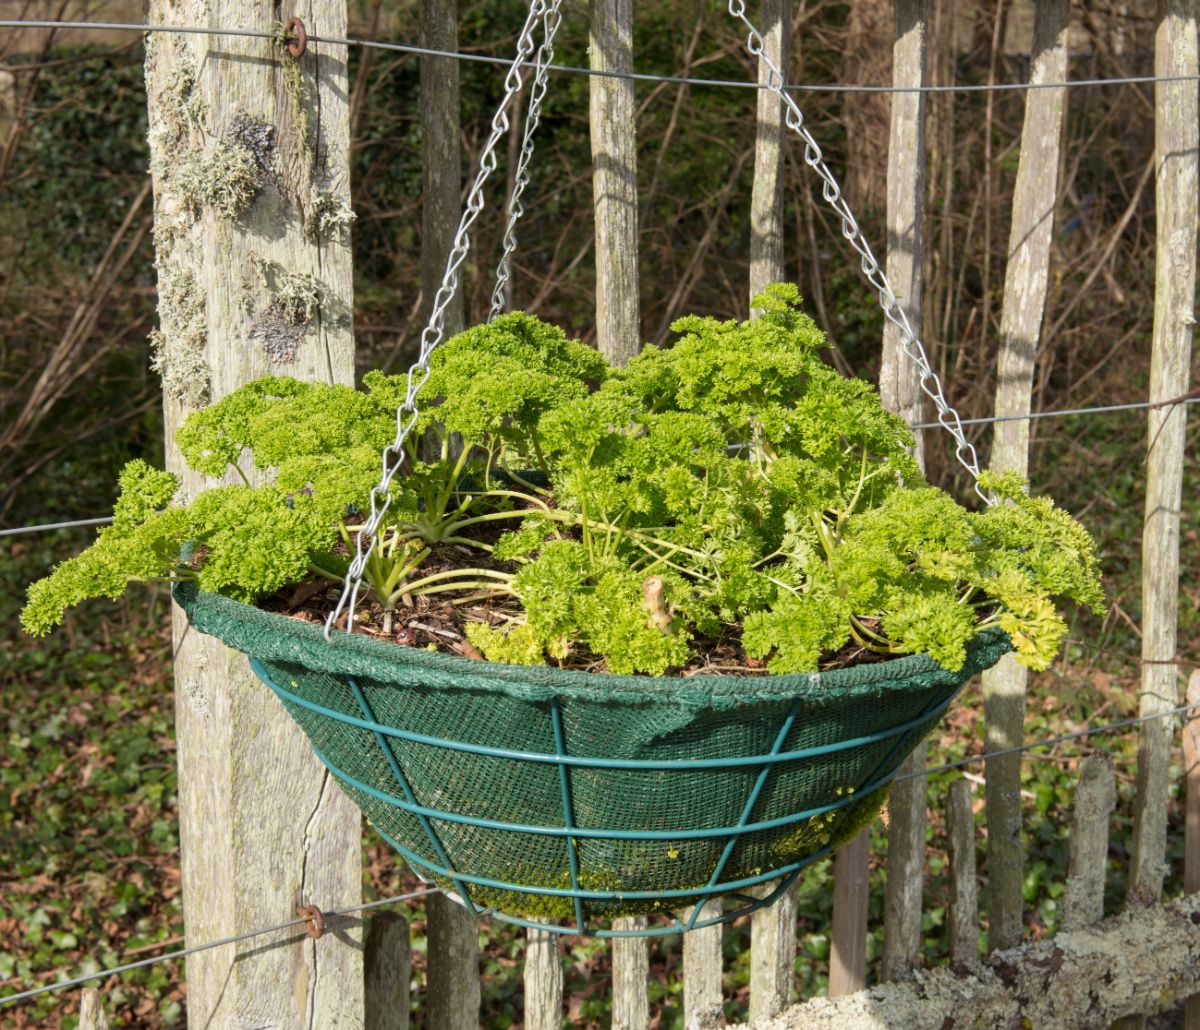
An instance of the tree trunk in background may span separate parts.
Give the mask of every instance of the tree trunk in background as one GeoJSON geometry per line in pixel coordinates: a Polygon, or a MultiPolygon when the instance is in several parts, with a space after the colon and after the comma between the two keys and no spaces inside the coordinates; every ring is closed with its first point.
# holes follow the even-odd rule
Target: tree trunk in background
{"type": "MultiPolygon", "coordinates": [[[[634,84],[631,80],[594,76],[589,79],[591,149],[593,160],[596,274],[596,324],[599,349],[613,365],[624,365],[640,351],[637,169],[634,84]]],[[[593,0],[591,13],[590,64],[596,70],[632,72],[632,0],[593,0]]]]}
{"type": "MultiPolygon", "coordinates": [[[[1129,895],[1134,908],[1160,900],[1167,867],[1166,840],[1169,774],[1175,720],[1154,717],[1178,704],[1177,636],[1179,595],[1181,507],[1186,439],[1187,407],[1177,404],[1150,408],[1147,421],[1148,457],[1142,552],[1142,661],[1139,714],[1148,720],[1139,729],[1137,788],[1129,895]]],[[[1165,403],[1189,390],[1193,329],[1196,314],[1198,147],[1198,36],[1196,0],[1160,0],[1155,45],[1155,76],[1189,77],[1186,81],[1155,83],[1156,259],[1155,301],[1149,395],[1150,403],[1165,403]]],[[[1121,1020],[1119,1030],[1145,1026],[1143,1018],[1121,1020]]]]}
{"type": "MultiPolygon", "coordinates": [[[[925,93],[910,92],[891,95],[891,123],[888,149],[886,270],[893,290],[915,332],[922,324],[923,219],[926,164],[925,93]]],[[[891,980],[907,975],[920,959],[928,780],[922,776],[898,781],[890,792],[884,939],[880,979],[891,980]]],[[[930,0],[895,0],[893,59],[893,86],[901,87],[924,86],[927,82],[927,53],[930,11],[930,0]]],[[[882,404],[912,424],[922,421],[923,405],[919,370],[904,352],[898,328],[885,321],[880,386],[882,404]]],[[[923,771],[927,760],[927,743],[923,740],[900,768],[899,777],[923,771]]],[[[921,433],[917,434],[916,455],[924,466],[921,433]]]]}
{"type": "MultiPolygon", "coordinates": [[[[1032,385],[1047,290],[1066,89],[1035,89],[1027,92],[1003,297],[995,408],[996,417],[1029,414],[1032,402],[1032,385]]],[[[1011,754],[986,761],[986,805],[989,889],[988,944],[990,950],[1013,948],[1021,942],[1022,926],[1024,854],[1020,789],[1021,754],[1011,754]]],[[[987,752],[1019,746],[1023,740],[1027,670],[1007,655],[983,676],[987,752]]],[[[1067,76],[1069,3],[1065,0],[1045,0],[1037,5],[1030,82],[1064,82],[1067,76]]],[[[1029,474],[1029,420],[1019,419],[995,424],[990,466],[1029,474]]]]}
{"type": "MultiPolygon", "coordinates": [[[[860,217],[870,211],[879,211],[884,205],[887,186],[885,178],[890,103],[888,94],[879,93],[850,93],[843,97],[843,122],[846,132],[846,159],[845,192],[851,207],[860,217]]],[[[851,0],[846,33],[846,47],[841,74],[841,83],[859,85],[885,85],[889,77],[893,21],[892,4],[885,0],[851,0]]]]}
{"type": "MultiPolygon", "coordinates": [[[[298,61],[272,39],[159,34],[146,38],[146,70],[160,328],[153,335],[156,366],[163,376],[167,467],[181,476],[187,497],[214,483],[186,469],[172,439],[186,414],[263,375],[276,374],[329,383],[353,383],[353,360],[346,50],[313,42],[298,61]],[[321,296],[317,308],[298,316],[280,297],[296,290],[321,296]]],[[[254,678],[243,655],[189,629],[181,611],[174,612],[177,740],[183,903],[189,945],[292,919],[301,903],[329,910],[351,907],[362,899],[360,814],[313,755],[305,737],[270,692],[254,678]]],[[[316,941],[297,931],[200,952],[187,958],[188,1020],[192,1026],[363,1026],[363,976],[360,919],[329,919],[329,933],[316,941]]],[[[150,22],[233,25],[273,32],[281,16],[268,0],[150,0],[150,22]]],[[[311,36],[342,37],[346,30],[344,0],[307,0],[294,8],[311,36]]]]}
{"type": "MultiPolygon", "coordinates": [[[[422,299],[420,325],[424,328],[439,288],[462,213],[460,133],[459,68],[456,59],[427,56],[420,57],[420,105],[423,183],[421,273],[422,299]]],[[[435,895],[427,904],[429,948],[428,983],[430,1025],[451,1030],[466,1030],[477,1026],[481,1001],[478,964],[478,930],[476,918],[454,900],[435,895]]],[[[429,49],[458,51],[456,0],[422,0],[422,42],[429,49]]],[[[444,312],[445,340],[463,330],[466,282],[462,282],[444,312]]]]}
{"type": "MultiPolygon", "coordinates": [[[[752,299],[769,284],[786,279],[783,214],[784,148],[787,134],[783,105],[776,95],[766,90],[758,90],[756,144],[751,204],[749,294],[752,299]]],[[[752,913],[750,989],[750,1022],[755,1022],[773,1017],[790,1003],[796,950],[796,904],[794,889],[786,891],[772,906],[752,913]]],[[[788,77],[790,50],[791,0],[762,0],[759,28],[763,35],[765,52],[788,77]]],[[[759,61],[759,83],[767,82],[767,65],[759,61]]],[[[763,889],[772,890],[775,884],[768,884],[763,889]]]]}

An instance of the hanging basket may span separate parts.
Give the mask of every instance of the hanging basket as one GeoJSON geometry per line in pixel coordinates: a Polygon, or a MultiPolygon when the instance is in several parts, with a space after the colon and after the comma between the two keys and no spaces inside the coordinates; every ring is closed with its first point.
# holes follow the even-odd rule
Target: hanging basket
{"type": "Polygon", "coordinates": [[[640,934],[670,933],[736,917],[774,900],[804,868],[848,839],[875,817],[897,768],[934,724],[965,682],[1010,650],[1006,635],[995,629],[980,633],[968,648],[966,665],[953,674],[921,655],[812,675],[638,677],[494,664],[339,633],[326,640],[319,627],[180,585],[174,593],[194,627],[249,655],[253,667],[308,735],[317,755],[380,833],[422,877],[436,883],[474,912],[558,932],[621,935],[596,924],[617,916],[663,912],[673,919],[640,934]],[[719,896],[735,901],[718,915],[701,906],[719,896]]]}

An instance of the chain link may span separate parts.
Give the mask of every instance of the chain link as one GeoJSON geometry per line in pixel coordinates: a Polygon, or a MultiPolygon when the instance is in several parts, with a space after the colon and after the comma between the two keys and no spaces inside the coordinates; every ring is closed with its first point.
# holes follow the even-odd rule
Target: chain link
{"type": "Polygon", "coordinates": [[[524,214],[521,198],[528,184],[528,171],[534,149],[534,134],[539,124],[542,104],[548,84],[549,66],[553,59],[553,41],[561,20],[560,7],[563,0],[552,0],[543,20],[543,38],[535,57],[535,72],[526,116],[523,140],[508,207],[508,219],[503,239],[503,252],[497,265],[496,278],[488,321],[494,320],[506,307],[506,288],[511,278],[511,257],[517,246],[515,234],[516,223],[524,214]]]}
{"type": "Polygon", "coordinates": [[[897,328],[904,353],[919,368],[921,389],[934,403],[937,413],[937,422],[956,440],[955,458],[973,477],[976,492],[985,503],[991,504],[995,501],[978,483],[980,472],[976,451],[965,435],[959,414],[946,400],[940,379],[932,368],[924,348],[896,297],[885,272],[874,255],[843,195],[840,185],[825,161],[821,148],[805,124],[803,115],[795,100],[784,89],[785,81],[782,71],[765,51],[763,36],[747,17],[745,0],[728,0],[728,11],[733,18],[742,22],[748,33],[746,45],[749,53],[763,62],[768,70],[766,88],[778,96],[785,107],[785,123],[804,141],[804,162],[821,177],[823,198],[840,218],[842,235],[860,257],[860,267],[866,279],[875,289],[885,317],[897,328]]]}
{"type": "Polygon", "coordinates": [[[354,614],[365,568],[379,528],[391,502],[390,485],[400,470],[405,456],[404,445],[418,418],[416,397],[430,376],[430,357],[445,335],[445,311],[459,288],[459,271],[470,249],[469,230],[484,206],[483,186],[497,165],[496,146],[510,128],[508,109],[522,85],[522,68],[534,50],[533,37],[536,24],[547,15],[548,0],[531,0],[526,20],[518,37],[516,54],[509,64],[505,80],[505,93],[492,119],[490,135],[481,152],[478,171],[468,195],[440,287],[436,294],[428,323],[422,334],[418,359],[409,369],[405,397],[397,411],[397,431],[394,441],[382,450],[382,477],[370,494],[370,515],[357,533],[354,557],[350,564],[337,605],[327,618],[324,631],[327,639],[342,615],[346,612],[346,632],[353,632],[354,614]]]}

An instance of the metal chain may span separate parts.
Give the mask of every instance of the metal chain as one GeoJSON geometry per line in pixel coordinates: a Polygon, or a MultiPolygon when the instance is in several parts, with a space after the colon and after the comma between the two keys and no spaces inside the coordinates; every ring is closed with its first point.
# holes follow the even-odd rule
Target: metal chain
{"type": "Polygon", "coordinates": [[[496,279],[488,321],[494,320],[506,307],[505,289],[511,278],[510,258],[517,248],[515,233],[516,223],[524,214],[521,198],[528,184],[528,171],[534,148],[534,135],[540,120],[541,109],[548,82],[549,66],[553,59],[553,40],[561,21],[560,9],[562,0],[552,0],[543,20],[543,38],[535,58],[535,72],[526,116],[523,140],[508,207],[508,219],[503,239],[503,252],[497,266],[496,279]]]}
{"type": "Polygon", "coordinates": [[[803,115],[795,100],[784,90],[784,77],[781,70],[766,52],[763,37],[747,16],[745,0],[728,0],[728,10],[731,16],[743,23],[748,33],[746,47],[751,56],[760,59],[768,69],[766,88],[778,96],[785,107],[786,125],[799,135],[805,144],[804,161],[822,178],[822,196],[841,220],[842,235],[860,257],[860,267],[867,280],[875,288],[884,316],[898,329],[902,350],[921,372],[920,387],[932,399],[937,411],[937,421],[956,440],[955,457],[974,479],[976,492],[985,503],[993,503],[994,499],[978,485],[980,472],[976,450],[966,437],[957,411],[946,401],[940,379],[933,370],[924,349],[896,297],[885,272],[874,255],[843,195],[840,185],[825,161],[821,148],[805,124],[803,115]]]}
{"type": "Polygon", "coordinates": [[[521,69],[534,50],[533,35],[537,22],[547,14],[547,0],[530,0],[528,14],[518,38],[516,55],[509,64],[505,80],[505,93],[492,119],[490,135],[480,155],[478,172],[469,192],[440,287],[435,297],[429,321],[422,334],[418,360],[409,368],[405,398],[397,411],[397,432],[393,442],[382,450],[382,477],[370,494],[370,515],[358,532],[354,557],[349,567],[338,603],[327,619],[324,632],[327,639],[343,613],[347,612],[346,633],[353,632],[354,613],[366,565],[377,533],[391,502],[390,486],[405,458],[404,444],[417,422],[416,397],[430,376],[429,364],[432,353],[443,340],[445,311],[459,287],[459,270],[470,249],[469,229],[484,207],[483,185],[497,166],[496,145],[509,129],[508,108],[523,84],[521,69]]]}

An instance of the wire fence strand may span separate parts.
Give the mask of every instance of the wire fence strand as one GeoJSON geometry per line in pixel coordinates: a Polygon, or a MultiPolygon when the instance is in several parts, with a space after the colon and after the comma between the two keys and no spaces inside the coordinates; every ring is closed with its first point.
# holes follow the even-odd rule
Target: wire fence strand
{"type": "MultiPolygon", "coordinates": [[[[1172,404],[1191,406],[1200,402],[1200,396],[1191,395],[1165,402],[1137,402],[1091,407],[1052,410],[1018,415],[960,420],[963,425],[984,425],[1002,422],[1115,413],[1163,407],[1172,404]]],[[[111,516],[59,522],[46,523],[0,529],[0,538],[24,534],[51,531],[70,528],[107,525],[113,521],[111,516]]],[[[909,425],[911,429],[916,430],[939,428],[939,422],[926,422],[909,425]]]]}
{"type": "MultiPolygon", "coordinates": [[[[894,94],[898,93],[955,94],[1151,84],[1165,82],[1200,81],[1199,75],[1154,76],[1142,75],[1046,82],[971,83],[899,87],[887,85],[812,83],[787,83],[782,87],[786,92],[809,93],[894,94]]],[[[2,28],[24,28],[177,33],[184,34],[279,39],[281,33],[264,30],[117,22],[32,20],[0,20],[2,28]]],[[[557,73],[706,88],[768,89],[768,85],[756,81],[613,71],[550,63],[548,69],[557,73]]],[[[451,58],[460,61],[507,66],[508,60],[502,57],[429,48],[406,43],[355,37],[336,37],[309,35],[308,43],[367,48],[413,55],[451,58]]],[[[21,65],[8,65],[9,70],[18,71],[21,65]]]]}
{"type": "MultiPolygon", "coordinates": [[[[47,993],[65,989],[159,963],[183,958],[189,955],[307,924],[307,919],[299,918],[284,922],[156,956],[32,989],[13,995],[0,998],[0,1007],[47,993]]],[[[384,906],[427,896],[438,892],[438,888],[432,887],[424,890],[391,897],[340,910],[323,913],[326,918],[344,916],[384,906]]]]}

